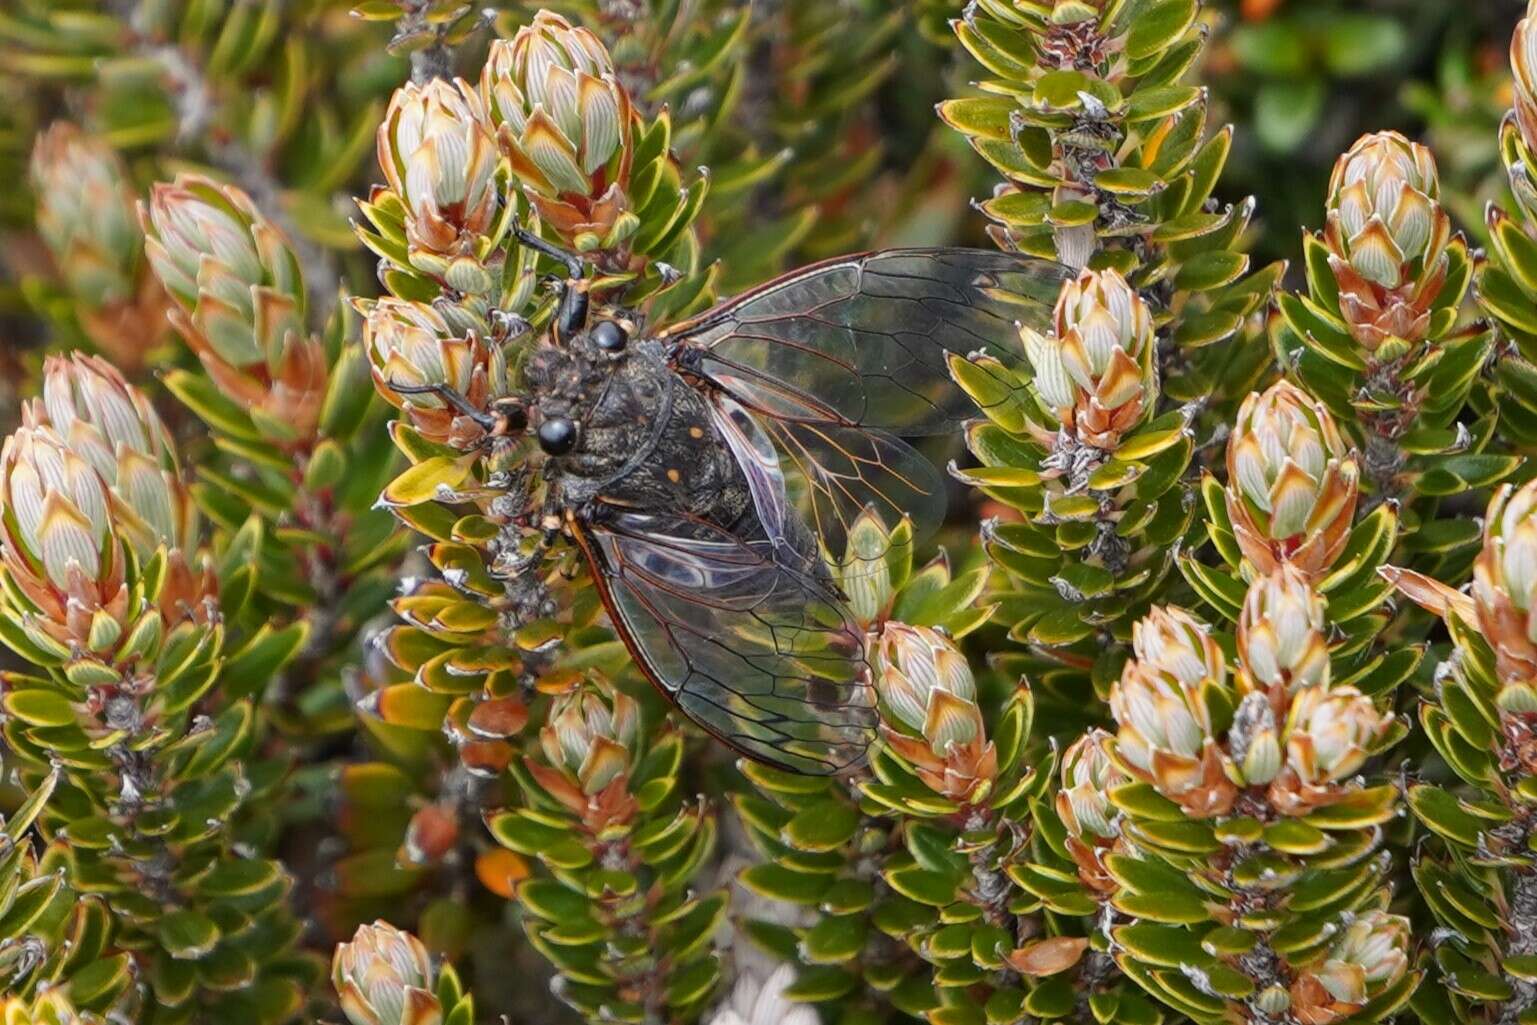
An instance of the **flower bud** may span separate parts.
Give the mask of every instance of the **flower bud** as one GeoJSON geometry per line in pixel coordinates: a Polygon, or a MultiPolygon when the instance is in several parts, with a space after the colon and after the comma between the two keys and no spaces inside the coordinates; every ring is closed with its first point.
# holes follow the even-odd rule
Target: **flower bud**
{"type": "Polygon", "coordinates": [[[1107,895],[1116,891],[1118,885],[1105,868],[1101,858],[1102,852],[1114,847],[1120,835],[1118,813],[1107,796],[1111,789],[1128,781],[1110,757],[1106,745],[1113,739],[1104,730],[1094,729],[1082,736],[1067,749],[1062,759],[1061,786],[1055,801],[1056,810],[1067,831],[1066,848],[1077,866],[1080,880],[1095,893],[1107,895]]]}
{"type": "Polygon", "coordinates": [[[997,774],[996,751],[986,737],[974,679],[966,659],[950,638],[933,629],[888,620],[875,640],[871,652],[877,692],[890,719],[883,729],[885,740],[935,791],[957,800],[966,800],[997,774]],[[897,724],[920,735],[916,738],[896,728],[897,724]]]}
{"type": "Polygon", "coordinates": [[[17,554],[34,562],[54,587],[65,588],[82,575],[91,579],[110,571],[114,553],[103,546],[109,545],[109,491],[97,470],[47,425],[19,428],[6,442],[0,468],[6,510],[14,520],[15,531],[8,531],[8,542],[17,554]]]}
{"type": "Polygon", "coordinates": [[[627,773],[639,739],[640,711],[635,701],[623,693],[610,689],[585,686],[569,692],[558,698],[540,735],[542,750],[550,764],[563,769],[580,784],[582,793],[591,797],[627,773]]]}
{"type": "Polygon", "coordinates": [[[494,42],[483,72],[479,88],[501,147],[543,221],[581,251],[616,245],[638,226],[627,193],[632,152],[633,111],[629,95],[616,78],[610,56],[595,35],[552,12],[541,11],[511,39],[494,42]]]}
{"type": "Polygon", "coordinates": [[[4,561],[9,578],[37,611],[36,625],[56,641],[85,644],[95,612],[103,611],[122,624],[129,610],[121,544],[111,528],[110,511],[111,497],[105,482],[84,456],[72,450],[51,426],[39,424],[20,428],[6,440],[0,452],[0,530],[4,539],[4,561]]]}
{"type": "Polygon", "coordinates": [[[1314,581],[1331,568],[1347,541],[1358,496],[1358,467],[1327,410],[1289,382],[1281,381],[1262,393],[1252,393],[1242,404],[1227,450],[1227,507],[1240,548],[1247,560],[1264,575],[1288,562],[1314,581]]]}
{"type": "Polygon", "coordinates": [[[1116,813],[1107,796],[1109,789],[1126,782],[1126,778],[1110,759],[1105,746],[1111,735],[1102,730],[1094,729],[1080,737],[1065,753],[1062,760],[1061,787],[1056,800],[1057,810],[1070,835],[1076,837],[1115,838],[1121,831],[1115,821],[1116,813]]]}
{"type": "Polygon", "coordinates": [[[929,627],[915,627],[900,623],[887,623],[879,636],[874,653],[878,693],[893,716],[905,726],[924,735],[939,751],[955,743],[966,743],[978,735],[982,728],[980,714],[970,714],[975,710],[976,686],[967,661],[950,639],[929,627]]]}
{"type": "Polygon", "coordinates": [[[1117,724],[1116,751],[1129,770],[1198,817],[1221,815],[1231,808],[1236,792],[1216,743],[1215,728],[1204,692],[1225,686],[1226,668],[1221,650],[1205,625],[1180,608],[1155,608],[1133,627],[1134,659],[1126,665],[1110,696],[1111,712],[1117,724]]]}
{"type": "Polygon", "coordinates": [[[1438,174],[1430,150],[1391,131],[1365,135],[1336,163],[1331,180],[1324,240],[1330,251],[1329,263],[1339,286],[1341,311],[1355,340],[1372,352],[1391,337],[1412,343],[1425,339],[1432,307],[1445,281],[1447,270],[1446,248],[1451,234],[1450,217],[1439,204],[1438,174]]]}
{"type": "Polygon", "coordinates": [[[28,408],[28,418],[32,423],[47,422],[72,451],[90,463],[115,497],[114,525],[144,558],[162,546],[189,554],[197,548],[199,522],[196,507],[177,473],[171,439],[147,397],[125,380],[115,367],[98,357],[74,353],[67,357],[52,356],[45,361],[42,400],[28,408]]]}
{"type": "Polygon", "coordinates": [[[1537,711],[1537,482],[1530,482],[1516,490],[1507,484],[1496,492],[1485,516],[1483,546],[1475,561],[1471,588],[1478,627],[1495,652],[1497,673],[1502,689],[1499,699],[1502,706],[1524,706],[1511,711],[1537,711]]]}
{"type": "Polygon", "coordinates": [[[1304,1025],[1330,1025],[1357,1012],[1375,996],[1400,981],[1408,970],[1408,948],[1411,934],[1408,919],[1371,909],[1358,915],[1335,941],[1324,962],[1301,973],[1292,985],[1291,996],[1292,1014],[1304,1025]]]}
{"type": "Polygon", "coordinates": [[[1351,686],[1331,689],[1316,687],[1300,691],[1292,701],[1285,728],[1286,765],[1271,787],[1270,800],[1284,814],[1304,814],[1316,807],[1336,801],[1347,791],[1339,785],[1357,772],[1389,733],[1394,716],[1379,712],[1371,700],[1351,686]]]}
{"type": "Polygon", "coordinates": [[[1250,585],[1238,623],[1238,656],[1243,669],[1245,687],[1272,694],[1272,705],[1277,714],[1285,709],[1283,698],[1309,686],[1327,685],[1331,676],[1324,600],[1313,588],[1305,574],[1290,564],[1283,564],[1250,585]]]}
{"type": "Polygon", "coordinates": [[[507,368],[501,349],[484,344],[475,334],[457,336],[440,312],[429,305],[389,297],[357,303],[364,316],[364,341],[371,363],[374,382],[381,395],[395,407],[407,411],[414,426],[429,440],[441,443],[455,439],[454,427],[461,414],[436,394],[398,391],[397,387],[415,388],[439,384],[461,395],[475,408],[484,408],[488,401],[506,393],[507,368]]]}
{"type": "Polygon", "coordinates": [[[136,290],[136,270],[142,256],[143,236],[135,217],[135,196],[119,158],[108,145],[61,120],[39,135],[31,156],[30,178],[38,203],[36,215],[37,228],[76,299],[92,308],[131,300],[136,290]]]}
{"type": "Polygon", "coordinates": [[[849,530],[843,561],[832,568],[839,585],[848,598],[849,609],[862,627],[872,626],[888,609],[894,596],[893,578],[886,557],[893,545],[891,534],[874,510],[867,508],[856,519],[849,530]]]}
{"type": "Polygon", "coordinates": [[[261,215],[244,192],[197,175],[182,174],[173,183],[157,183],[139,213],[147,235],[146,246],[152,267],[180,307],[171,313],[172,322],[193,349],[216,384],[255,416],[265,431],[285,440],[309,438],[317,422],[326,385],[327,361],[323,347],[306,333],[304,292],[299,260],[281,232],[261,215]]]}
{"type": "Polygon", "coordinates": [[[1140,424],[1157,403],[1157,385],[1154,361],[1156,342],[1151,313],[1142,297],[1114,270],[1087,271],[1063,286],[1055,309],[1053,337],[1049,338],[1024,325],[1019,330],[1033,370],[1035,389],[1065,429],[1086,445],[1113,451],[1121,437],[1140,424]]]}
{"type": "Polygon", "coordinates": [[[502,203],[495,178],[499,159],[481,100],[466,82],[436,78],[423,85],[408,83],[395,91],[377,135],[377,155],[387,184],[405,206],[405,229],[412,266],[443,279],[459,290],[480,293],[491,289],[494,279],[482,263],[496,239],[502,203]]]}
{"type": "Polygon", "coordinates": [[[343,1010],[352,1025],[437,1025],[442,1019],[442,1009],[434,993],[434,973],[426,950],[416,937],[381,920],[371,925],[360,926],[351,941],[339,944],[333,957],[332,979],[343,1010]]]}
{"type": "Polygon", "coordinates": [[[81,327],[96,346],[127,370],[134,371],[166,334],[166,296],[144,259],[144,237],[135,213],[135,194],[120,160],[111,147],[62,120],[39,136],[31,157],[30,178],[37,199],[36,224],[75,302],[81,327]]]}

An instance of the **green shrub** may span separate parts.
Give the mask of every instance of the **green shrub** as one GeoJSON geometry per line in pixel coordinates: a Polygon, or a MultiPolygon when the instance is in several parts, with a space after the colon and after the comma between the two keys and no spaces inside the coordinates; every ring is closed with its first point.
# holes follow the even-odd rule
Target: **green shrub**
{"type": "MultiPolygon", "coordinates": [[[[350,1021],[357,1025],[512,1022],[1013,1025],[1537,1023],[1537,485],[1524,460],[1537,444],[1537,12],[1459,16],[1445,3],[942,0],[572,0],[553,10],[441,0],[14,0],[0,15],[0,165],[19,186],[4,201],[0,493],[0,1013],[5,1024],[350,1021]],[[594,405],[569,357],[688,343],[672,326],[801,264],[853,250],[969,243],[993,249],[863,265],[864,312],[803,298],[797,321],[749,324],[865,371],[867,406],[809,373],[809,357],[694,351],[634,418],[647,431],[693,401],[759,470],[743,500],[768,510],[781,480],[810,529],[780,529],[766,562],[706,555],[759,523],[615,497],[653,453],[709,453],[705,431],[620,452],[565,414],[524,402],[535,385],[594,405]],[[571,448],[623,464],[591,495],[552,483],[571,448]],[[921,344],[904,367],[872,354],[903,331],[972,332],[976,344],[921,344]],[[894,429],[938,426],[921,457],[858,418],[882,403],[894,429]],[[672,706],[645,679],[714,667],[672,706]],[[670,617],[675,649],[634,623],[670,617]],[[769,678],[799,700],[744,695],[769,678]]],[[[692,503],[732,502],[733,477],[692,503]]]]}

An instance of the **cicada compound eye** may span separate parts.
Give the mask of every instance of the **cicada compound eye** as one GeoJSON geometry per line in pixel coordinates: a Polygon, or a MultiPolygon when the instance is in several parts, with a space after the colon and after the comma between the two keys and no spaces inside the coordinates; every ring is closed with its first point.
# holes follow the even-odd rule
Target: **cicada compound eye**
{"type": "Polygon", "coordinates": [[[622,325],[614,321],[604,321],[597,324],[591,331],[592,340],[599,350],[607,353],[616,354],[623,351],[626,347],[629,340],[629,333],[622,325]]]}
{"type": "Polygon", "coordinates": [[[565,417],[553,417],[543,421],[539,426],[537,436],[540,447],[549,456],[562,456],[572,451],[575,446],[577,437],[577,427],[574,421],[565,417]]]}

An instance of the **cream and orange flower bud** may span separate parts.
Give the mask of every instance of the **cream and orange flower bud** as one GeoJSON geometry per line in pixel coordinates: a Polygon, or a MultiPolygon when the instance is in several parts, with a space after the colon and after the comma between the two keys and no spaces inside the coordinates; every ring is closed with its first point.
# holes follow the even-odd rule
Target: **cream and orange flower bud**
{"type": "Polygon", "coordinates": [[[1128,780],[1109,758],[1105,744],[1112,738],[1104,730],[1094,729],[1080,737],[1063,755],[1061,773],[1061,788],[1055,801],[1058,812],[1071,837],[1115,838],[1121,833],[1116,820],[1118,814],[1107,797],[1109,789],[1128,780]]]}
{"type": "Polygon", "coordinates": [[[33,608],[23,611],[23,627],[76,648],[88,645],[99,612],[118,626],[110,639],[115,640],[130,611],[121,542],[111,528],[109,491],[100,474],[83,455],[73,451],[51,426],[40,424],[21,428],[7,438],[0,453],[0,522],[7,574],[33,608]]]}
{"type": "Polygon", "coordinates": [[[381,920],[359,927],[351,941],[339,944],[333,957],[332,979],[342,1010],[353,1025],[438,1025],[443,1019],[442,1007],[434,994],[434,971],[426,949],[416,937],[381,920]]]}
{"type": "Polygon", "coordinates": [[[1296,695],[1289,709],[1284,731],[1285,764],[1268,792],[1272,804],[1284,814],[1298,815],[1338,800],[1349,790],[1344,784],[1362,768],[1368,758],[1378,750],[1390,732],[1395,716],[1379,711],[1372,701],[1353,687],[1307,688],[1296,695]]]}
{"type": "Polygon", "coordinates": [[[36,223],[57,269],[76,302],[81,325],[94,343],[127,370],[137,369],[151,349],[166,335],[166,297],[144,260],[144,237],[135,214],[136,197],[120,159],[110,146],[67,122],[59,121],[39,135],[31,156],[30,179],[37,200],[36,223]]]}
{"type": "Polygon", "coordinates": [[[978,787],[991,781],[997,773],[996,750],[986,737],[975,681],[966,658],[949,637],[931,628],[887,621],[873,644],[872,657],[877,692],[890,721],[882,727],[886,743],[913,766],[918,775],[935,791],[956,800],[965,800],[976,794],[978,787]]]}
{"type": "Polygon", "coordinates": [[[136,269],[142,258],[143,236],[135,217],[135,197],[119,157],[110,147],[68,122],[59,121],[38,136],[30,161],[31,183],[38,200],[36,217],[37,229],[50,250],[72,293],[79,301],[93,308],[130,300],[136,291],[136,269]]]}
{"type": "Polygon", "coordinates": [[[14,519],[14,530],[8,530],[7,544],[20,556],[27,557],[54,587],[65,588],[82,575],[91,579],[111,571],[116,557],[110,549],[109,494],[105,481],[85,457],[69,448],[65,440],[46,424],[20,428],[8,439],[0,463],[7,520],[14,519]]]}
{"type": "Polygon", "coordinates": [[[1078,869],[1079,877],[1086,886],[1100,894],[1112,894],[1118,885],[1106,870],[1101,860],[1101,853],[1114,846],[1120,835],[1119,813],[1110,802],[1107,792],[1128,780],[1109,756],[1107,746],[1113,739],[1104,730],[1094,729],[1082,736],[1067,749],[1062,760],[1061,785],[1054,802],[1057,812],[1067,831],[1066,846],[1078,869]]]}
{"type": "Polygon", "coordinates": [[[199,518],[195,504],[178,476],[168,434],[145,397],[101,358],[78,355],[48,358],[44,370],[44,395],[23,409],[24,426],[7,439],[0,457],[0,518],[4,564],[21,600],[12,611],[36,643],[64,645],[59,657],[103,662],[98,670],[72,662],[72,672],[104,678],[116,672],[104,665],[143,657],[164,624],[189,619],[202,623],[217,616],[217,582],[208,567],[198,574],[190,566],[199,545],[199,518]],[[138,566],[160,557],[166,560],[152,596],[131,591],[129,553],[138,566]]]}
{"type": "Polygon", "coordinates": [[[147,397],[127,382],[115,367],[98,357],[75,353],[67,357],[53,356],[45,361],[42,399],[30,405],[25,415],[32,424],[47,422],[72,451],[91,464],[116,499],[113,510],[116,529],[146,558],[162,545],[189,555],[197,548],[199,524],[198,510],[178,475],[170,437],[147,397]]]}
{"type": "Polygon", "coordinates": [[[1378,994],[1399,982],[1408,971],[1408,950],[1411,937],[1409,920],[1401,916],[1371,909],[1356,916],[1336,940],[1321,963],[1301,973],[1291,987],[1291,1014],[1303,1025],[1331,1025],[1356,1013],[1378,994]]]}
{"type": "Polygon", "coordinates": [[[1063,286],[1055,309],[1053,334],[1050,338],[1024,325],[1020,329],[1038,395],[1062,425],[1082,443],[1113,452],[1121,437],[1140,425],[1156,406],[1158,394],[1155,366],[1156,340],[1151,313],[1145,301],[1116,271],[1087,271],[1063,286]]]}
{"type": "Polygon", "coordinates": [[[1290,564],[1315,581],[1335,563],[1347,540],[1359,494],[1358,467],[1328,410],[1295,386],[1282,380],[1262,393],[1252,393],[1242,404],[1227,449],[1227,509],[1243,556],[1262,574],[1269,574],[1282,564],[1290,564]]]}
{"type": "Polygon", "coordinates": [[[452,390],[478,409],[506,392],[507,366],[501,349],[487,344],[473,334],[456,335],[444,316],[430,305],[388,297],[357,302],[358,309],[365,315],[364,338],[376,387],[385,400],[408,413],[414,426],[429,440],[444,443],[455,440],[468,441],[475,439],[456,432],[456,424],[462,413],[438,395],[428,392],[397,390],[439,386],[452,390]]]}
{"type": "Polygon", "coordinates": [[[306,332],[305,297],[299,260],[282,232],[265,218],[243,191],[197,175],[182,174],[172,183],[158,182],[140,211],[150,263],[178,305],[170,317],[217,385],[250,413],[260,428],[279,441],[302,441],[312,436],[326,388],[328,365],[323,346],[306,332]]]}
{"type": "Polygon", "coordinates": [[[1132,773],[1199,818],[1228,812],[1238,793],[1226,770],[1226,761],[1216,741],[1221,724],[1214,723],[1206,697],[1208,691],[1225,688],[1227,672],[1222,652],[1207,627],[1181,608],[1155,608],[1133,627],[1134,659],[1127,664],[1110,697],[1111,712],[1118,726],[1114,750],[1132,773]]]}
{"type": "Polygon", "coordinates": [[[582,251],[615,246],[639,226],[628,196],[634,115],[629,94],[616,78],[610,55],[593,33],[550,11],[541,11],[511,39],[494,42],[479,87],[502,149],[542,219],[570,244],[582,251]]]}
{"type": "Polygon", "coordinates": [[[1244,688],[1266,693],[1276,714],[1284,713],[1287,697],[1305,687],[1327,685],[1331,674],[1324,598],[1316,592],[1305,574],[1290,564],[1281,564],[1268,574],[1251,582],[1238,623],[1237,646],[1244,688]]]}
{"type": "Polygon", "coordinates": [[[551,764],[561,767],[578,780],[585,794],[591,795],[601,790],[627,770],[638,739],[640,720],[639,708],[635,701],[621,692],[610,690],[606,693],[596,688],[583,687],[562,696],[551,710],[548,724],[541,730],[540,739],[544,754],[551,764]]]}
{"type": "Polygon", "coordinates": [[[500,160],[481,99],[467,82],[435,78],[425,84],[408,83],[396,90],[377,135],[377,157],[387,184],[405,207],[405,229],[411,264],[419,270],[439,278],[460,291],[482,294],[495,285],[495,278],[483,262],[500,232],[503,209],[496,173],[500,160]]]}
{"type": "Polygon", "coordinates": [[[1446,249],[1451,237],[1450,217],[1440,205],[1438,176],[1433,156],[1428,149],[1392,131],[1364,135],[1336,163],[1331,181],[1324,239],[1330,251],[1329,263],[1340,289],[1340,308],[1353,337],[1368,351],[1375,351],[1391,338],[1414,344],[1425,338],[1433,305],[1445,282],[1447,271],[1446,249]]]}
{"type": "Polygon", "coordinates": [[[581,683],[557,696],[539,738],[544,761],[529,758],[524,761],[531,776],[553,798],[579,817],[585,830],[594,834],[629,823],[637,809],[635,798],[629,791],[629,774],[639,751],[641,721],[639,705],[631,698],[602,681],[581,683]]]}
{"type": "Polygon", "coordinates": [[[1537,714],[1537,482],[1530,482],[1518,489],[1507,485],[1498,490],[1485,514],[1483,547],[1475,561],[1471,589],[1478,626],[1496,654],[1496,671],[1501,687],[1498,702],[1503,711],[1513,714],[1537,714]]]}

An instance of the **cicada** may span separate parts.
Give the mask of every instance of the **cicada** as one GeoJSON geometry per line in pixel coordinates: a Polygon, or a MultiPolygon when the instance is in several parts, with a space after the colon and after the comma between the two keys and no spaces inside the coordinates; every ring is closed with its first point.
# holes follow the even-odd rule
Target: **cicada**
{"type": "Polygon", "coordinates": [[[956,431],[976,409],[948,376],[947,355],[982,352],[1006,358],[1017,352],[1020,321],[1043,329],[1067,270],[1053,263],[1001,252],[956,248],[898,249],[834,259],[794,271],[682,322],[647,332],[631,317],[589,308],[577,259],[520,232],[524,242],[566,262],[571,275],[551,329],[521,365],[521,390],[479,410],[459,406],[499,439],[534,438],[546,495],[544,517],[578,545],[614,629],[645,676],[691,721],[747,757],[796,773],[835,774],[860,764],[876,732],[876,701],[866,639],[828,565],[856,516],[870,508],[890,524],[911,516],[918,534],[943,518],[947,493],[942,472],[903,438],[956,431]]]}

